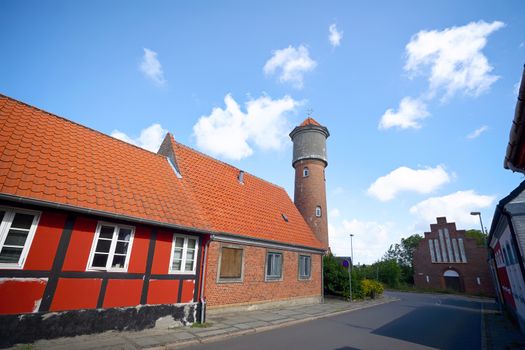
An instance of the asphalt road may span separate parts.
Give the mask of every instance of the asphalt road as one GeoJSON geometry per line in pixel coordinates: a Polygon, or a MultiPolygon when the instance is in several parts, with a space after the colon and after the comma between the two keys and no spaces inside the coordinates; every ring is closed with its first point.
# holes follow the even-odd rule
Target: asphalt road
{"type": "Polygon", "coordinates": [[[191,346],[190,349],[264,350],[274,350],[283,349],[290,350],[307,349],[349,350],[358,349],[380,349],[384,350],[403,349],[481,349],[481,306],[486,300],[447,295],[390,292],[389,294],[402,300],[352,312],[265,332],[237,337],[213,343],[191,346]]]}

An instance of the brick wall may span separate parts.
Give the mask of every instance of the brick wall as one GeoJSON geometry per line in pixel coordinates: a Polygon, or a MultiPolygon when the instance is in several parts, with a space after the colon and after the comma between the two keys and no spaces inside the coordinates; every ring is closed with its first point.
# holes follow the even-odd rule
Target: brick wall
{"type": "Polygon", "coordinates": [[[205,294],[208,306],[212,308],[219,306],[247,303],[269,302],[296,298],[317,297],[321,296],[321,254],[303,254],[311,256],[312,265],[311,278],[307,280],[298,280],[298,258],[301,253],[283,250],[277,250],[244,245],[235,245],[244,249],[243,266],[243,282],[231,282],[223,283],[217,282],[220,251],[221,246],[226,243],[211,242],[209,247],[207,264],[205,294]],[[281,281],[265,281],[265,269],[266,255],[268,251],[283,252],[283,276],[281,281]]]}
{"type": "Polygon", "coordinates": [[[482,246],[478,246],[476,240],[465,236],[465,230],[457,230],[455,223],[447,223],[445,218],[438,218],[437,224],[431,224],[431,232],[425,232],[423,239],[414,253],[414,282],[416,287],[422,288],[445,289],[446,287],[445,280],[443,276],[444,272],[448,270],[455,270],[460,276],[460,283],[464,292],[468,294],[481,294],[489,296],[494,296],[494,291],[487,261],[488,254],[486,248],[482,246]],[[428,241],[431,239],[439,239],[439,229],[444,229],[448,229],[451,238],[463,238],[465,253],[467,259],[467,263],[437,262],[432,263],[428,241]],[[480,284],[476,281],[479,276],[480,284]]]}
{"type": "Polygon", "coordinates": [[[325,173],[325,163],[319,160],[311,159],[298,161],[294,164],[295,170],[295,179],[294,202],[301,214],[316,236],[321,242],[324,248],[328,249],[328,229],[326,196],[325,173]],[[320,206],[322,211],[321,217],[316,217],[315,211],[317,206],[320,206]],[[306,166],[309,172],[309,176],[303,177],[303,171],[306,166]]]}

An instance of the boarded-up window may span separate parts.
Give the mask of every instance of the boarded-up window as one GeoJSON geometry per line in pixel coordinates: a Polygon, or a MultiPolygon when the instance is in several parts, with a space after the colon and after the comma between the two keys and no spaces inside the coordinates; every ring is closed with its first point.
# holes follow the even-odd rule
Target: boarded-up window
{"type": "Polygon", "coordinates": [[[242,275],[242,257],[243,253],[242,249],[238,248],[226,247],[222,247],[220,268],[220,272],[219,279],[241,279],[242,275]]]}

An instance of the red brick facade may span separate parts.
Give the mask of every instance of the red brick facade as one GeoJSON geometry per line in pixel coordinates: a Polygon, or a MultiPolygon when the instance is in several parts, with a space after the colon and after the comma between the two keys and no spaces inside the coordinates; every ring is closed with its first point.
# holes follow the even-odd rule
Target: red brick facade
{"type": "Polygon", "coordinates": [[[325,169],[326,165],[323,161],[314,159],[308,159],[299,161],[294,164],[295,172],[295,181],[294,202],[297,207],[308,224],[326,250],[328,247],[328,232],[326,196],[325,173],[325,169]],[[316,216],[316,207],[320,207],[321,211],[320,216],[316,216]],[[307,177],[303,172],[307,169],[307,177]]]}
{"type": "Polygon", "coordinates": [[[205,291],[208,308],[230,305],[254,304],[259,302],[278,301],[301,298],[314,297],[321,297],[321,254],[301,253],[293,251],[243,245],[234,245],[214,241],[210,243],[208,252],[205,291]],[[243,277],[242,282],[218,282],[218,276],[220,249],[222,245],[239,247],[243,249],[243,277]],[[283,252],[283,266],[282,279],[277,281],[265,281],[266,253],[270,252],[283,252]],[[307,280],[300,280],[298,271],[299,255],[311,255],[311,277],[307,280]]]}
{"type": "Polygon", "coordinates": [[[447,223],[446,218],[437,218],[437,224],[430,224],[431,232],[425,232],[423,239],[414,253],[414,282],[416,287],[434,289],[454,289],[469,294],[493,296],[494,291],[487,261],[487,249],[477,244],[476,240],[465,236],[465,230],[456,230],[456,223],[447,223]],[[448,277],[444,275],[455,275],[459,277],[448,277]]]}

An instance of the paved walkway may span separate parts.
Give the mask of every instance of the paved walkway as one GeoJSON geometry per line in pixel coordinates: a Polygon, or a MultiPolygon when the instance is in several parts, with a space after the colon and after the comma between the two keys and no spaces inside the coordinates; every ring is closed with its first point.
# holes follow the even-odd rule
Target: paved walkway
{"type": "MultiPolygon", "coordinates": [[[[119,349],[123,350],[150,349],[174,349],[197,343],[211,342],[234,336],[265,331],[272,329],[299,323],[387,303],[398,300],[391,296],[386,295],[378,299],[362,301],[346,302],[338,300],[328,299],[322,304],[282,307],[274,309],[231,313],[222,313],[209,315],[207,319],[209,326],[205,328],[191,327],[183,327],[172,329],[163,329],[155,328],[137,332],[131,331],[110,331],[105,333],[47,340],[40,340],[30,345],[19,345],[13,349],[53,349],[60,350],[79,349],[83,350],[94,349],[119,349]]],[[[520,349],[525,348],[525,337],[502,315],[494,309],[484,309],[484,323],[485,343],[482,349],[520,349]]]]}
{"type": "MultiPolygon", "coordinates": [[[[230,313],[221,313],[208,315],[207,320],[210,326],[205,328],[191,327],[183,327],[172,329],[160,329],[154,328],[141,331],[111,331],[99,334],[85,335],[67,338],[61,338],[49,340],[40,340],[32,344],[31,349],[49,349],[60,350],[79,349],[83,350],[94,349],[116,349],[129,350],[154,348],[159,349],[172,349],[195,343],[216,341],[222,338],[263,331],[320,318],[386,303],[397,300],[386,296],[375,300],[355,301],[350,303],[338,300],[328,299],[322,304],[306,305],[300,305],[264,310],[230,313]]],[[[19,345],[18,349],[28,349],[19,345]]]]}

